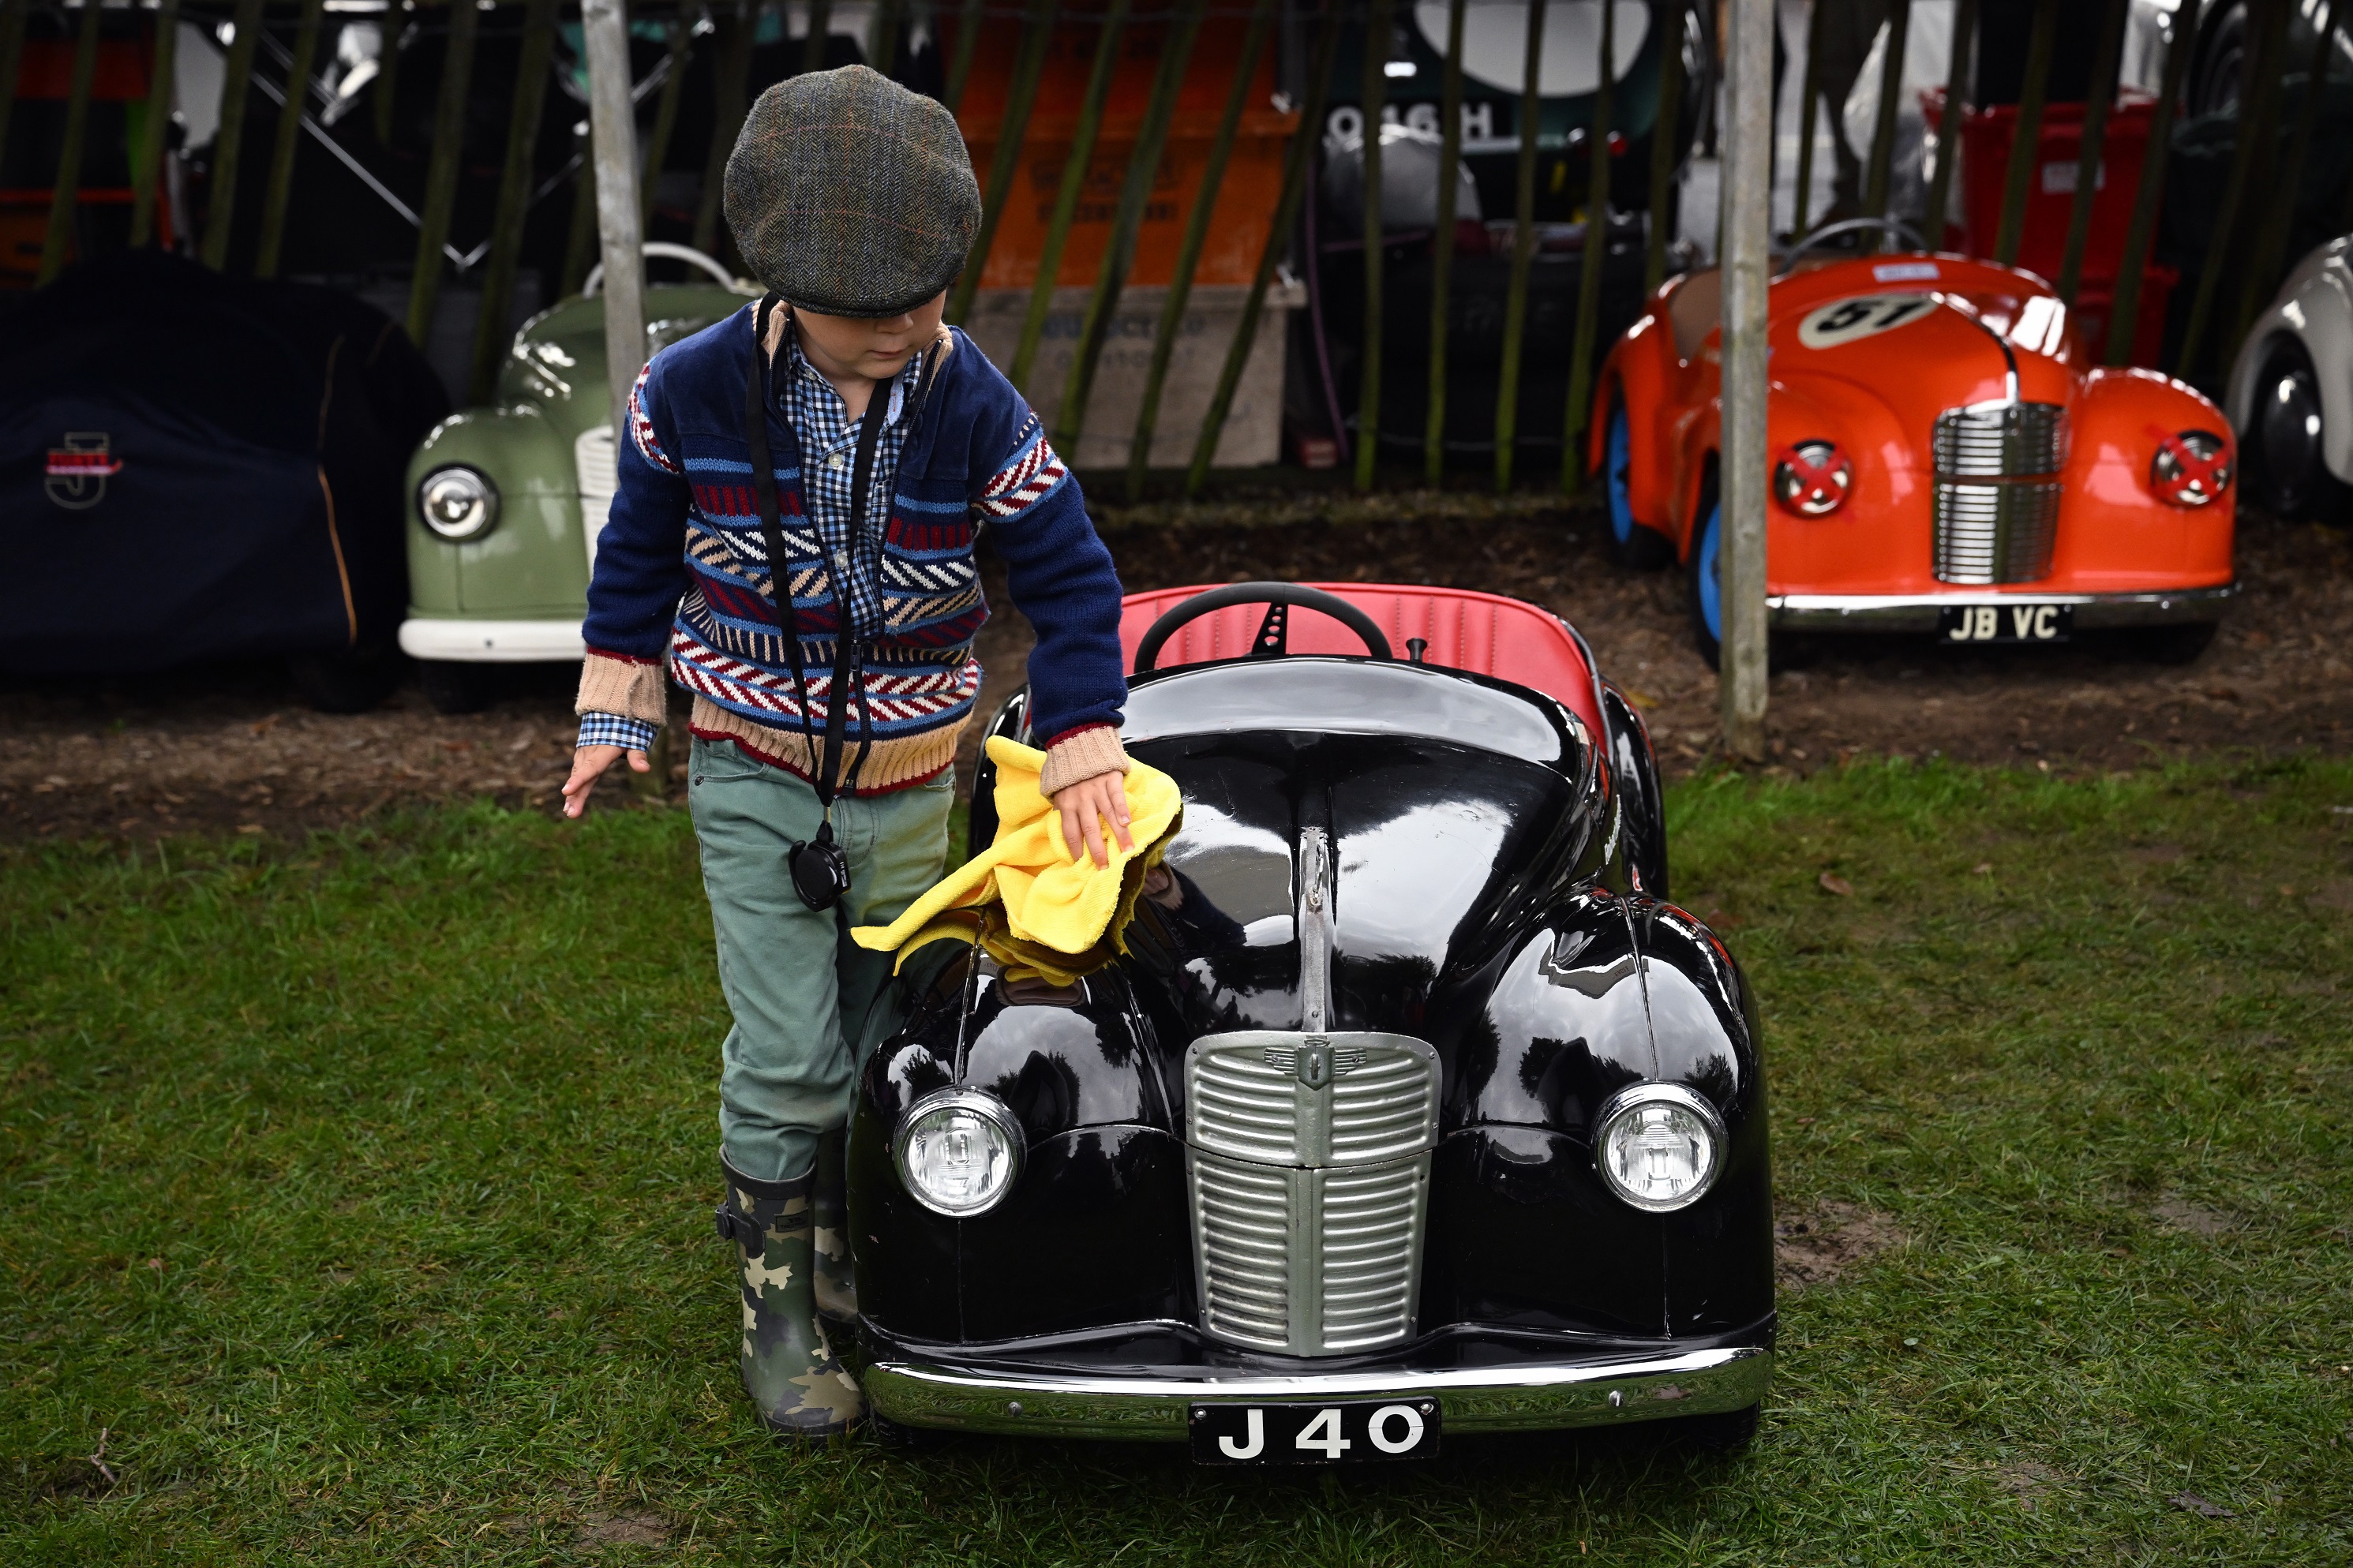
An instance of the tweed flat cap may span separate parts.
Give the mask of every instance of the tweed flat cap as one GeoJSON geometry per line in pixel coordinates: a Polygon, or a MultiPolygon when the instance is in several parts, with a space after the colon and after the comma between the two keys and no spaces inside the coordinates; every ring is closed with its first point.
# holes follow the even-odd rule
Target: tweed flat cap
{"type": "Polygon", "coordinates": [[[822,314],[870,318],[899,315],[944,290],[959,273],[978,226],[983,204],[967,152],[952,112],[935,100],[911,91],[860,64],[789,78],[764,91],[747,117],[725,167],[723,209],[739,251],[756,279],[787,301],[822,314]]]}

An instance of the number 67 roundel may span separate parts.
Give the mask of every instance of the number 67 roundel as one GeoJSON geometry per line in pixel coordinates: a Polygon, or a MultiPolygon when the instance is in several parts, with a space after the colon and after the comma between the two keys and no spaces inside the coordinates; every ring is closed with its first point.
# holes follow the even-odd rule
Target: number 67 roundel
{"type": "Polygon", "coordinates": [[[1437,1452],[1439,1413],[1433,1401],[1385,1403],[1361,1402],[1325,1405],[1195,1405],[1190,1423],[1195,1459],[1210,1464],[1335,1464],[1426,1458],[1437,1452]]]}

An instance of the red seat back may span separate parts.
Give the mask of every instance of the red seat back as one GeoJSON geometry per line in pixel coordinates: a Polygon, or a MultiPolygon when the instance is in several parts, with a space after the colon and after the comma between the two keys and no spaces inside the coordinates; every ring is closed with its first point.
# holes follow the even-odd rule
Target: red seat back
{"type": "MultiPolygon", "coordinates": [[[[1597,738],[1604,733],[1595,698],[1592,671],[1577,640],[1556,616],[1525,602],[1492,594],[1442,587],[1347,583],[1305,584],[1348,600],[1380,626],[1399,659],[1407,658],[1409,638],[1427,641],[1426,663],[1507,679],[1554,697],[1583,719],[1597,738]]],[[[1184,626],[1162,647],[1155,664],[1160,668],[1246,656],[1267,611],[1264,604],[1243,604],[1209,613],[1184,626]]],[[[1288,624],[1287,648],[1294,654],[1350,655],[1366,652],[1360,639],[1344,625],[1318,612],[1293,605],[1288,624]]],[[[1195,585],[1130,595],[1124,599],[1121,632],[1124,658],[1131,670],[1144,634],[1161,615],[1211,585],[1195,585]]]]}

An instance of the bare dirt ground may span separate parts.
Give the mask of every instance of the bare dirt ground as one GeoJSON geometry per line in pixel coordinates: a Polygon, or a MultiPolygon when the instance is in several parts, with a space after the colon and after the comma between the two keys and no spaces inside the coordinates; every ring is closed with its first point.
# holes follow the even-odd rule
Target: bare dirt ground
{"type": "MultiPolygon", "coordinates": [[[[1953,650],[1916,639],[1854,639],[1771,681],[1772,767],[1803,773],[1861,755],[1934,756],[2066,772],[2130,769],[2188,755],[2352,750],[2353,535],[2242,514],[2239,559],[2246,589],[2212,648],[2189,667],[2156,666],[2096,638],[2057,648],[1953,650]]],[[[553,812],[573,745],[572,671],[549,666],[512,669],[502,699],[482,715],[440,717],[406,688],[374,713],[339,718],[306,710],[274,665],[186,669],[141,680],[16,681],[0,688],[0,840],[158,837],[187,832],[280,834],[347,823],[400,803],[488,795],[509,805],[553,812]]],[[[1609,563],[1599,515],[1543,500],[1407,492],[1363,499],[1293,492],[1183,507],[1099,508],[1099,518],[1129,589],[1261,578],[1433,583],[1513,594],[1561,612],[1591,640],[1602,666],[1644,708],[1665,770],[1678,775],[1714,761],[1717,683],[1694,649],[1678,574],[1630,574],[1609,563]]],[[[1016,615],[999,613],[982,641],[989,679],[981,711],[1019,683],[1029,635],[1016,615]]],[[[1001,574],[993,574],[992,602],[1006,605],[1001,574]]]]}

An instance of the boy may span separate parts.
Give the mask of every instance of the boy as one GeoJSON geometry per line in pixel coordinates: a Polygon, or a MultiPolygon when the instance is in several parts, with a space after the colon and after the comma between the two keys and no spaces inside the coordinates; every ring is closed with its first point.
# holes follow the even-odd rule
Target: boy
{"type": "Polygon", "coordinates": [[[1054,800],[1070,849],[1106,863],[1103,824],[1127,844],[1119,582],[1079,492],[1018,393],[941,312],[981,216],[977,185],[955,120],[943,106],[855,66],[793,78],[765,91],[747,119],[725,170],[724,215],[767,299],[657,355],[638,378],[588,599],[579,744],[565,811],[579,816],[596,779],[624,755],[638,772],[665,710],[665,674],[693,695],[689,794],[733,1026],[722,1049],[723,1232],[741,1247],[742,1381],[764,1420],[781,1435],[822,1439],[862,1415],[862,1396],[829,1348],[817,1311],[854,1312],[841,1195],[840,1142],[855,1066],[849,1043],[890,975],[891,955],[855,948],[849,927],[889,922],[942,876],[955,747],[980,684],[971,645],[987,613],[972,553],[976,527],[987,523],[1039,639],[1029,665],[1031,731],[1048,749],[1040,789],[1054,800]],[[790,593],[779,604],[769,570],[779,551],[790,593]]]}

